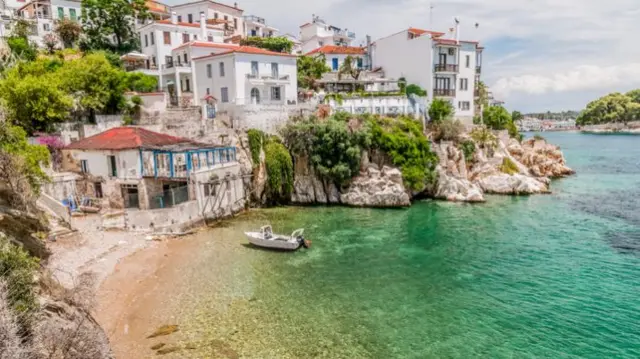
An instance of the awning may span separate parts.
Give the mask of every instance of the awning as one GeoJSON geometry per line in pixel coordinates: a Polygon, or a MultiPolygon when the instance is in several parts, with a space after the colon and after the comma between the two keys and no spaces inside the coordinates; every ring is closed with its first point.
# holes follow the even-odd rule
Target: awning
{"type": "Polygon", "coordinates": [[[121,56],[120,59],[123,60],[128,61],[145,60],[149,58],[149,56],[139,52],[131,52],[121,56]]]}

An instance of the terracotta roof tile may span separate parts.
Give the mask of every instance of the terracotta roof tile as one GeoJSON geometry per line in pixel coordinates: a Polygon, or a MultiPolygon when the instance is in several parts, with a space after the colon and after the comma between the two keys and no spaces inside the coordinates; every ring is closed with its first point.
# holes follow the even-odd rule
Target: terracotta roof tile
{"type": "Polygon", "coordinates": [[[435,31],[419,29],[417,28],[410,27],[408,30],[408,32],[412,33],[419,36],[424,34],[427,33],[431,35],[435,38],[439,37],[444,35],[444,33],[435,31]]]}
{"type": "Polygon", "coordinates": [[[176,137],[154,132],[138,127],[117,127],[70,144],[64,149],[93,150],[118,150],[165,146],[185,143],[198,144],[197,142],[184,138],[176,137]]]}
{"type": "Polygon", "coordinates": [[[176,50],[191,46],[194,47],[217,48],[220,49],[234,49],[238,47],[238,45],[223,43],[218,43],[199,41],[190,41],[192,42],[185,43],[173,49],[174,50],[176,50]]]}
{"type": "Polygon", "coordinates": [[[319,53],[326,54],[335,54],[356,55],[363,55],[366,53],[366,49],[361,47],[353,47],[341,46],[329,45],[325,45],[312,51],[307,53],[306,55],[311,55],[319,53]]]}
{"type": "Polygon", "coordinates": [[[247,46],[235,46],[227,45],[230,47],[226,47],[230,50],[224,52],[207,55],[194,58],[191,60],[198,60],[226,54],[235,53],[253,54],[260,55],[280,56],[287,57],[297,57],[296,55],[271,51],[255,47],[247,46]]]}

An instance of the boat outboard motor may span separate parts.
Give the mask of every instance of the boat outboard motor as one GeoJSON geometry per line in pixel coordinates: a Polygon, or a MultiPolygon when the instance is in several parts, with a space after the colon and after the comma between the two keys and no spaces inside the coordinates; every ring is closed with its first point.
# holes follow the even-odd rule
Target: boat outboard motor
{"type": "Polygon", "coordinates": [[[306,249],[310,248],[312,242],[305,239],[304,240],[304,235],[303,237],[302,235],[298,237],[299,243],[306,249]]]}

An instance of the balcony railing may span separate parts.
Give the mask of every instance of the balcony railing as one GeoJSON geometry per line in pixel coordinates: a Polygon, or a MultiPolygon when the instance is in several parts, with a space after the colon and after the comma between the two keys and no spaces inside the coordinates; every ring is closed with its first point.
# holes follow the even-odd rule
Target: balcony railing
{"type": "Polygon", "coordinates": [[[258,23],[262,24],[266,24],[265,19],[257,16],[251,15],[244,17],[245,21],[258,23]]]}
{"type": "Polygon", "coordinates": [[[434,67],[434,72],[452,72],[457,73],[459,69],[459,67],[458,65],[446,64],[436,64],[434,67]]]}
{"type": "Polygon", "coordinates": [[[334,34],[338,36],[345,37],[352,39],[354,39],[356,36],[354,32],[350,32],[345,30],[333,30],[334,34]]]}
{"type": "Polygon", "coordinates": [[[434,89],[434,97],[455,97],[456,93],[456,90],[454,89],[434,89]]]}
{"type": "Polygon", "coordinates": [[[124,65],[125,69],[127,72],[143,70],[158,70],[157,66],[153,65],[148,66],[144,63],[129,63],[124,65]]]}

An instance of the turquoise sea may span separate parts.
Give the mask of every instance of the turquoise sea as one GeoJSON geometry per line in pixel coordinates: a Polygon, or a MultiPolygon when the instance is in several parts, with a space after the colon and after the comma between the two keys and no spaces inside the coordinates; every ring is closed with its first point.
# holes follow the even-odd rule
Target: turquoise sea
{"type": "MultiPolygon", "coordinates": [[[[419,202],[407,210],[385,210],[324,207],[262,210],[232,223],[225,233],[238,233],[269,221],[279,233],[305,226],[313,249],[290,254],[242,248],[243,267],[237,266],[238,279],[227,290],[247,299],[243,302],[233,301],[219,316],[209,313],[216,305],[195,299],[192,310],[194,339],[208,336],[227,340],[240,357],[327,358],[640,358],[640,137],[586,135],[575,133],[544,133],[548,141],[561,146],[569,166],[578,171],[576,176],[552,182],[552,195],[524,197],[489,196],[487,204],[473,205],[429,201],[419,202]]],[[[203,259],[192,264],[201,267],[216,261],[203,259]]],[[[233,239],[240,243],[245,240],[239,235],[233,239]]],[[[206,259],[209,252],[203,250],[201,256],[206,259]]],[[[205,290],[192,288],[194,294],[205,290]]]]}

